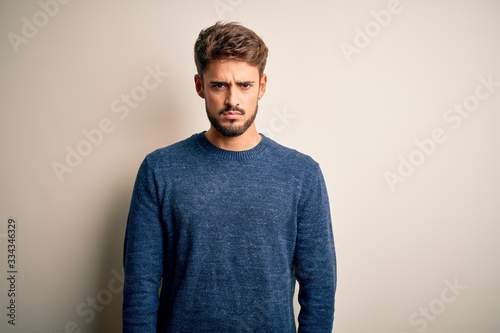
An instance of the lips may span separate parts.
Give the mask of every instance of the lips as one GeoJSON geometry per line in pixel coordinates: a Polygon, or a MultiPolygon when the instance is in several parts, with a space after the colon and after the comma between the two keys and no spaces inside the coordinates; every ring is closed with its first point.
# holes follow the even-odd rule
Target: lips
{"type": "Polygon", "coordinates": [[[221,115],[228,113],[238,113],[242,115],[246,114],[245,113],[245,111],[237,106],[233,107],[227,107],[223,109],[220,110],[219,113],[221,115]]]}
{"type": "Polygon", "coordinates": [[[223,118],[227,119],[232,120],[238,119],[244,115],[240,112],[236,111],[227,111],[222,113],[223,118]]]}

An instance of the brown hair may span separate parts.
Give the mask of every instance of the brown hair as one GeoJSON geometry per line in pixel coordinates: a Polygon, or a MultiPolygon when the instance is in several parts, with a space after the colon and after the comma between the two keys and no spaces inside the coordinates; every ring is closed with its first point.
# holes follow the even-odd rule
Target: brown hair
{"type": "Polygon", "coordinates": [[[195,63],[197,68],[198,75],[203,79],[203,74],[208,64],[216,60],[233,60],[246,62],[254,66],[258,67],[260,76],[262,76],[265,68],[268,54],[268,49],[263,40],[254,32],[238,23],[232,22],[225,23],[220,21],[215,24],[201,31],[195,43],[194,50],[195,63]]]}

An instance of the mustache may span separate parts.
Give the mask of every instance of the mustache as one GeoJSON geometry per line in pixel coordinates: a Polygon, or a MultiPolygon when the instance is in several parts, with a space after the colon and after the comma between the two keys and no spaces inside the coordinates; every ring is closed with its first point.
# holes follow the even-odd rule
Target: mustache
{"type": "Polygon", "coordinates": [[[223,109],[222,109],[218,112],[220,116],[221,115],[227,112],[234,111],[240,112],[243,116],[245,114],[245,110],[242,109],[237,106],[231,107],[232,106],[228,106],[223,109]]]}

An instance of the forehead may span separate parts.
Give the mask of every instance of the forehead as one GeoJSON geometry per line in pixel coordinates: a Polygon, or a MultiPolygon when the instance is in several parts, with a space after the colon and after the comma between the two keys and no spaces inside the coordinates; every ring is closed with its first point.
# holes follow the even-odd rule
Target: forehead
{"type": "Polygon", "coordinates": [[[217,60],[209,63],[205,70],[203,74],[204,77],[223,81],[226,80],[239,80],[237,81],[245,80],[254,79],[259,77],[259,71],[258,67],[243,61],[227,60],[217,60]]]}

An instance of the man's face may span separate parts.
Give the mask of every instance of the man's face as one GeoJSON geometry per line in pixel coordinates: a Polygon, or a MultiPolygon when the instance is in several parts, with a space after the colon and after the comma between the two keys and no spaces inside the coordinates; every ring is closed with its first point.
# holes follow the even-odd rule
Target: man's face
{"type": "Polygon", "coordinates": [[[209,64],[206,69],[203,75],[203,82],[197,74],[195,78],[196,90],[200,97],[205,99],[206,112],[212,127],[225,137],[232,137],[241,135],[247,131],[250,127],[255,126],[254,121],[257,113],[258,105],[258,101],[264,94],[267,81],[266,74],[259,78],[259,72],[258,68],[245,62],[239,61],[228,60],[226,61],[216,61],[209,64]]]}

